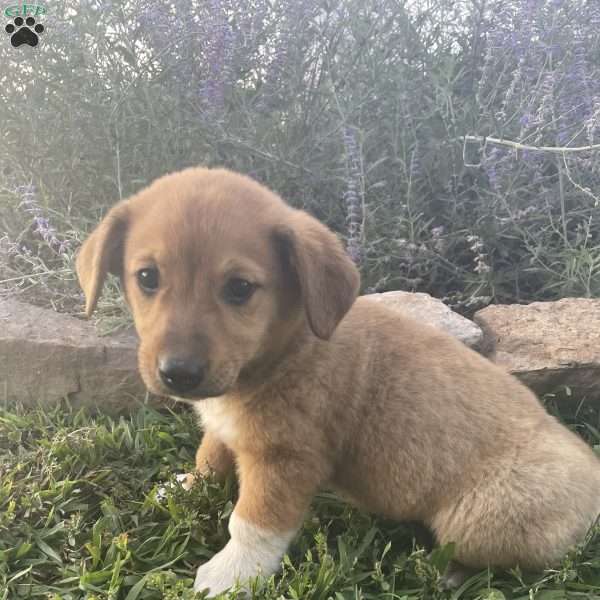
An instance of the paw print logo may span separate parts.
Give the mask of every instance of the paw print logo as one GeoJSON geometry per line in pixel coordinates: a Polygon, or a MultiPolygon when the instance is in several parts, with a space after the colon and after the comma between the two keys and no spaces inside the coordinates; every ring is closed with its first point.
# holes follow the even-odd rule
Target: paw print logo
{"type": "Polygon", "coordinates": [[[24,44],[34,47],[38,44],[39,39],[38,34],[43,33],[45,27],[41,24],[36,24],[35,19],[30,16],[25,20],[21,17],[16,17],[13,22],[6,25],[5,29],[6,33],[11,35],[10,41],[14,47],[18,47],[24,44]]]}

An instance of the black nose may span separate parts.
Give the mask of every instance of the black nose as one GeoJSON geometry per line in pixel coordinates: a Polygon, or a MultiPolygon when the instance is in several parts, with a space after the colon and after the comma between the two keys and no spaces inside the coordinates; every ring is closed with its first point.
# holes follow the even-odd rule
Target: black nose
{"type": "Polygon", "coordinates": [[[178,393],[184,393],[189,392],[196,388],[203,381],[205,373],[205,364],[195,359],[186,359],[170,357],[161,357],[158,362],[158,369],[160,378],[165,385],[171,390],[178,393]]]}

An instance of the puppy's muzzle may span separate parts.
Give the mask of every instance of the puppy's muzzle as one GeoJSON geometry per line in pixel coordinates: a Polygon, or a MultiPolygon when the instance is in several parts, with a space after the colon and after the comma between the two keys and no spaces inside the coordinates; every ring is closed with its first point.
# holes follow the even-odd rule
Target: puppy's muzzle
{"type": "Polygon", "coordinates": [[[202,384],[205,378],[207,367],[206,363],[194,358],[185,358],[170,356],[164,356],[159,358],[158,363],[158,373],[161,381],[169,390],[179,394],[190,394],[202,384]]]}

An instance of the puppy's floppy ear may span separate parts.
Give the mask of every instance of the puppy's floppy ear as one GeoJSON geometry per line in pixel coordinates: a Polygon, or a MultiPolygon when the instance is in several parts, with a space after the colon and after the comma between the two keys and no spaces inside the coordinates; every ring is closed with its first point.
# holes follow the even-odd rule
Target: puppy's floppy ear
{"type": "Polygon", "coordinates": [[[123,247],[128,221],[127,201],[120,203],[110,210],[106,216],[81,246],[76,259],[76,269],[78,278],[86,298],[86,305],[85,312],[88,317],[93,313],[100,295],[106,275],[110,273],[122,276],[123,247]]]}
{"type": "Polygon", "coordinates": [[[277,246],[284,259],[284,268],[290,268],[294,271],[301,292],[301,296],[310,327],[319,338],[329,339],[339,323],[355,301],[360,285],[360,277],[359,272],[334,233],[307,213],[297,210],[291,220],[275,228],[274,234],[277,246]]]}

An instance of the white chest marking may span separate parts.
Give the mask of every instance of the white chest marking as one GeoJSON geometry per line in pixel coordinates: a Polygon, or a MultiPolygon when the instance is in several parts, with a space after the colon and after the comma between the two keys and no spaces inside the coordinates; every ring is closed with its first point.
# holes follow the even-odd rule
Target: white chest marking
{"type": "Polygon", "coordinates": [[[209,398],[195,405],[195,410],[200,417],[201,423],[205,431],[209,431],[226,444],[230,444],[238,437],[240,424],[239,417],[231,406],[229,400],[224,396],[209,398]]]}

